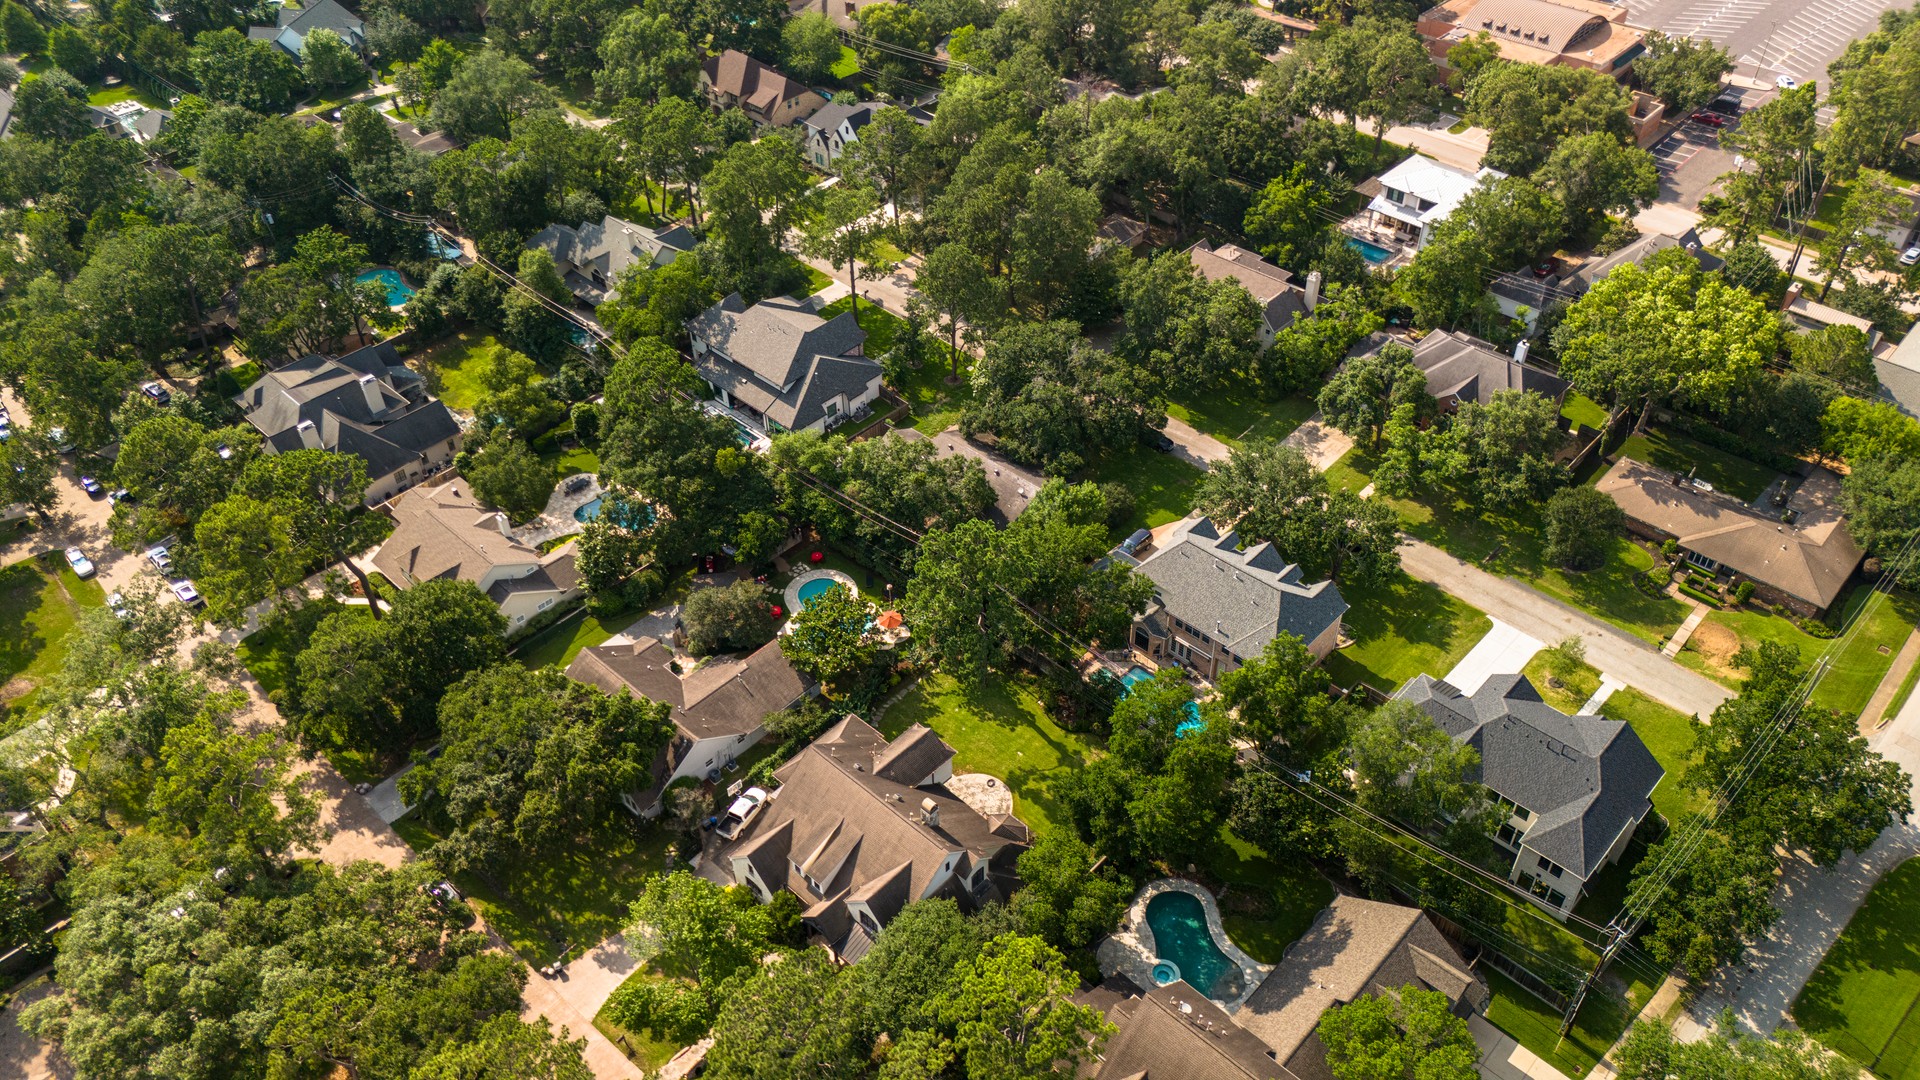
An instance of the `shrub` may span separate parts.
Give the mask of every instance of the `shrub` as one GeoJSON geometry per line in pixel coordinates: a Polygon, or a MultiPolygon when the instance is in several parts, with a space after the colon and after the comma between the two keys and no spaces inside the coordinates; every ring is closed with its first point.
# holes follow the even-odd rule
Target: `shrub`
{"type": "Polygon", "coordinates": [[[1672,581],[1672,572],[1670,568],[1665,566],[1657,566],[1646,572],[1646,576],[1650,582],[1661,588],[1666,587],[1672,581]]]}
{"type": "Polygon", "coordinates": [[[1721,601],[1719,596],[1708,593],[1689,584],[1684,583],[1679,586],[1680,592],[1700,602],[1713,606],[1718,606],[1721,601]]]}
{"type": "Polygon", "coordinates": [[[605,1006],[608,1017],[621,1027],[634,1031],[644,1031],[660,1039],[687,1044],[699,1038],[710,1028],[714,1018],[713,1004],[698,987],[681,981],[649,977],[625,982],[610,996],[605,1006]]]}
{"type": "Polygon", "coordinates": [[[1744,604],[1750,600],[1755,590],[1754,584],[1750,581],[1742,581],[1735,587],[1733,598],[1738,603],[1744,604]]]}
{"type": "Polygon", "coordinates": [[[724,587],[695,589],[683,605],[682,617],[690,651],[696,654],[754,648],[771,641],[777,628],[772,612],[773,595],[769,589],[750,579],[742,579],[724,587]]]}
{"type": "Polygon", "coordinates": [[[1679,553],[1679,546],[1677,540],[1671,538],[1662,542],[1660,549],[1662,556],[1671,562],[1676,559],[1679,553]]]}
{"type": "Polygon", "coordinates": [[[1592,569],[1604,564],[1619,531],[1624,526],[1624,514],[1612,498],[1589,487],[1578,486],[1560,489],[1546,503],[1546,544],[1543,554],[1550,562],[1575,570],[1592,569]]]}

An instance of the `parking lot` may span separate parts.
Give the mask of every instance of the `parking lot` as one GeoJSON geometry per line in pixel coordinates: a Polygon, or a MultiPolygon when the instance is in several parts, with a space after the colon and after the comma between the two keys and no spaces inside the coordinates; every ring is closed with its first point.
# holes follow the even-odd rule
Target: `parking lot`
{"type": "Polygon", "coordinates": [[[1730,120],[1724,127],[1718,128],[1688,120],[1682,123],[1650,149],[1659,173],[1661,201],[1678,203],[1689,208],[1695,207],[1717,178],[1733,168],[1735,155],[1721,144],[1722,133],[1737,129],[1738,120],[1730,120]]]}
{"type": "Polygon", "coordinates": [[[1826,66],[1843,52],[1848,42],[1873,30],[1882,11],[1908,6],[1907,0],[1629,0],[1630,22],[1674,35],[1705,38],[1728,49],[1737,65],[1735,74],[1767,85],[1783,74],[1803,82],[1811,80],[1826,81],[1826,66]]]}

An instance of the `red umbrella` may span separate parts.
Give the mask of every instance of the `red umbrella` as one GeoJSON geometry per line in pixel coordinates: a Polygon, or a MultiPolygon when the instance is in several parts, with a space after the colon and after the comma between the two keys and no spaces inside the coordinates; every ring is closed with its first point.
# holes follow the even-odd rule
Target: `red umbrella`
{"type": "Polygon", "coordinates": [[[809,559],[811,563],[817,564],[824,561],[824,553],[820,551],[814,551],[809,554],[809,559]]]}
{"type": "Polygon", "coordinates": [[[783,610],[781,606],[777,605],[773,605],[771,608],[771,613],[773,617],[778,618],[783,615],[783,610]]]}

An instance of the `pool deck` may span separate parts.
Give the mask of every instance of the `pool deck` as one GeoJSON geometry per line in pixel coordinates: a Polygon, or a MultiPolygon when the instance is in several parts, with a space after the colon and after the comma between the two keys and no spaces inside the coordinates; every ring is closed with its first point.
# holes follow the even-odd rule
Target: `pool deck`
{"type": "Polygon", "coordinates": [[[514,532],[511,537],[518,542],[534,548],[549,540],[581,532],[585,526],[574,517],[574,511],[605,492],[596,479],[579,492],[566,493],[564,480],[557,484],[540,516],[514,532]]]}
{"type": "Polygon", "coordinates": [[[1237,1011],[1274,968],[1255,961],[1231,941],[1224,928],[1217,901],[1210,891],[1192,882],[1174,878],[1164,878],[1149,883],[1137,894],[1118,929],[1100,942],[1096,954],[1102,976],[1123,975],[1145,991],[1156,986],[1151,972],[1159,956],[1152,929],[1146,919],[1147,904],[1155,897],[1166,892],[1185,892],[1200,900],[1208,928],[1217,947],[1241,969],[1243,988],[1236,997],[1226,1000],[1211,998],[1230,1014],[1237,1011]]]}
{"type": "Polygon", "coordinates": [[[816,580],[827,579],[846,587],[856,598],[860,596],[859,588],[850,576],[840,571],[822,567],[808,569],[795,576],[788,584],[784,592],[787,613],[791,615],[801,610],[800,590],[803,586],[816,580]]]}

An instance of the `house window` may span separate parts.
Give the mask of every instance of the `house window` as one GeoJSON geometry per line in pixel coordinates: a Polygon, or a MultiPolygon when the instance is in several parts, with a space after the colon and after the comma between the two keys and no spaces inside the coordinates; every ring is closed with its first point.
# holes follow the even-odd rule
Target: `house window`
{"type": "Polygon", "coordinates": [[[519,614],[514,617],[514,623],[521,623],[526,620],[526,616],[523,614],[519,614]]]}
{"type": "Polygon", "coordinates": [[[835,416],[839,413],[840,409],[838,402],[829,402],[825,404],[825,414],[829,417],[835,416]]]}
{"type": "Polygon", "coordinates": [[[1150,648],[1150,642],[1147,633],[1143,630],[1136,629],[1133,636],[1134,643],[1138,648],[1145,649],[1150,648]]]}
{"type": "Polygon", "coordinates": [[[1686,556],[1688,561],[1705,570],[1717,573],[1721,566],[1718,561],[1702,555],[1697,552],[1689,551],[1686,556]]]}
{"type": "Polygon", "coordinates": [[[1496,834],[1496,840],[1501,844],[1509,848],[1514,848],[1518,846],[1519,832],[1509,823],[1500,826],[1496,834]]]}
{"type": "Polygon", "coordinates": [[[1406,196],[1406,193],[1398,189],[1386,188],[1385,193],[1389,201],[1397,204],[1402,203],[1406,196]]]}
{"type": "Polygon", "coordinates": [[[1538,868],[1554,878],[1562,877],[1563,869],[1555,863],[1543,857],[1538,857],[1537,862],[1538,868]]]}
{"type": "Polygon", "coordinates": [[[556,601],[550,597],[540,602],[536,610],[544,611],[556,601]]]}

